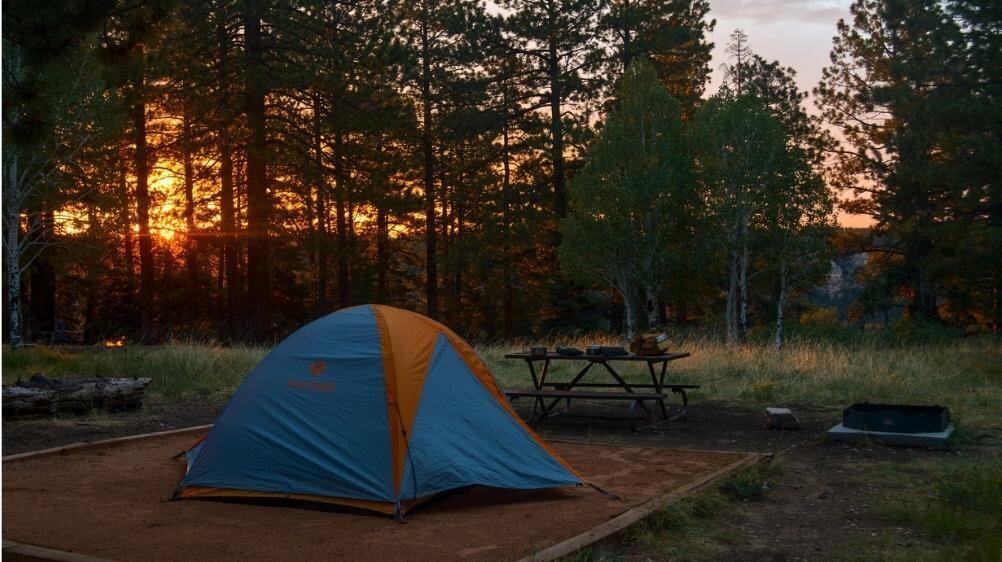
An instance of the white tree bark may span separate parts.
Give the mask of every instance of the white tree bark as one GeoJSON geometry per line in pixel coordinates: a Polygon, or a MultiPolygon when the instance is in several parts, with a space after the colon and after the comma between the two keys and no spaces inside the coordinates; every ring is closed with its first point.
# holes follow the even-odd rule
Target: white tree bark
{"type": "MultiPolygon", "coordinates": [[[[51,224],[47,224],[43,218],[29,217],[22,232],[22,215],[40,188],[48,184],[59,171],[72,165],[78,154],[88,143],[93,133],[85,127],[80,127],[53,146],[44,149],[19,147],[12,142],[5,143],[3,149],[3,228],[2,241],[8,288],[8,307],[6,313],[7,335],[15,348],[23,343],[22,325],[21,276],[44,251],[55,243],[51,236],[51,224]]],[[[4,91],[12,93],[11,99],[5,99],[4,129],[15,127],[18,122],[19,101],[13,97],[17,85],[23,78],[22,54],[16,46],[5,42],[3,66],[4,91]]],[[[74,81],[63,90],[50,109],[75,115],[67,121],[76,121],[83,81],[94,69],[82,61],[74,81]]]]}
{"type": "Polygon", "coordinates": [[[737,338],[740,343],[745,343],[747,339],[748,288],[749,240],[749,216],[750,210],[742,203],[741,211],[739,217],[740,246],[738,279],[739,297],[739,315],[737,331],[737,338]]]}
{"type": "Polygon", "coordinates": [[[780,271],[779,280],[780,284],[777,299],[776,330],[775,335],[774,346],[777,351],[781,349],[783,345],[783,331],[784,309],[787,292],[787,265],[785,259],[780,265],[780,271]]]}
{"type": "MultiPolygon", "coordinates": [[[[4,202],[3,218],[4,230],[3,247],[8,286],[7,331],[10,344],[16,348],[22,346],[21,319],[21,289],[20,282],[21,278],[19,233],[20,229],[20,205],[15,206],[9,199],[4,202]]],[[[12,156],[9,163],[8,176],[16,181],[17,171],[17,156],[12,156]]],[[[16,188],[12,181],[7,185],[6,189],[16,188]]]]}
{"type": "Polygon", "coordinates": [[[627,339],[631,340],[636,333],[637,329],[637,317],[636,313],[637,307],[637,301],[634,288],[628,283],[621,283],[619,287],[619,291],[623,299],[624,313],[624,328],[627,339]]]}
{"type": "Polygon", "coordinates": [[[648,324],[648,330],[652,332],[656,330],[658,318],[657,299],[654,289],[650,286],[645,286],[645,308],[648,324]]]}
{"type": "Polygon", "coordinates": [[[730,272],[725,313],[725,320],[728,346],[733,346],[737,341],[736,316],[736,300],[738,269],[738,262],[736,254],[733,250],[729,254],[729,268],[730,272]]]}
{"type": "MultiPolygon", "coordinates": [[[[6,166],[3,185],[3,257],[6,264],[7,284],[7,334],[10,344],[15,348],[22,346],[21,309],[21,264],[22,242],[20,238],[20,214],[25,199],[19,176],[18,155],[12,147],[5,151],[4,162],[6,166]]],[[[16,49],[7,49],[4,74],[13,77],[20,77],[20,52],[16,49]]],[[[11,127],[16,126],[18,119],[16,107],[12,107],[6,119],[11,127]]]]}
{"type": "Polygon", "coordinates": [[[60,379],[49,379],[40,375],[34,375],[30,380],[3,387],[3,418],[42,416],[50,416],[68,412],[82,414],[94,409],[121,410],[129,411],[141,407],[145,390],[151,382],[150,378],[129,379],[121,378],[60,379]]]}

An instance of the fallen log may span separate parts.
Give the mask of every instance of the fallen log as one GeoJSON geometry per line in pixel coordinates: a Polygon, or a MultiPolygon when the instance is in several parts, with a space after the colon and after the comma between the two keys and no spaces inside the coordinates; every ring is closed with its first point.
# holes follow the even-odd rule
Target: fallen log
{"type": "Polygon", "coordinates": [[[11,385],[4,386],[2,400],[4,418],[51,416],[63,413],[83,414],[95,409],[110,411],[132,411],[141,407],[146,388],[151,382],[151,378],[105,378],[51,379],[40,374],[35,374],[27,381],[19,380],[11,385]]]}

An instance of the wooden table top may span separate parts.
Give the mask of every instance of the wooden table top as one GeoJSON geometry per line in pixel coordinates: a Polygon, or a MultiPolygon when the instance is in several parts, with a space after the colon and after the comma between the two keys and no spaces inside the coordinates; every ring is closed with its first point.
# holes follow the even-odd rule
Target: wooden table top
{"type": "Polygon", "coordinates": [[[538,355],[527,352],[508,353],[504,357],[509,359],[556,360],[586,360],[596,362],[614,361],[655,362],[670,361],[689,357],[691,353],[685,352],[668,353],[659,355],[639,356],[630,354],[618,356],[592,355],[583,354],[574,356],[570,355],[564,355],[553,352],[549,352],[544,355],[540,354],[538,355]]]}

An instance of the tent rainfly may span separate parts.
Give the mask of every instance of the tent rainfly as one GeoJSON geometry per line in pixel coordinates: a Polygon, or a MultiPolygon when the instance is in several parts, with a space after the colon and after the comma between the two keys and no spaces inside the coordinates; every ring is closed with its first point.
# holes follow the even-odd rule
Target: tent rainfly
{"type": "Polygon", "coordinates": [[[189,465],[174,498],[284,498],[330,503],[371,510],[400,517],[419,503],[441,492],[473,485],[520,489],[531,489],[583,484],[583,478],[518,417],[480,358],[468,344],[444,326],[422,315],[383,305],[362,305],[338,311],[304,326],[277,346],[253,371],[238,390],[205,438],[185,453],[189,465]]]}

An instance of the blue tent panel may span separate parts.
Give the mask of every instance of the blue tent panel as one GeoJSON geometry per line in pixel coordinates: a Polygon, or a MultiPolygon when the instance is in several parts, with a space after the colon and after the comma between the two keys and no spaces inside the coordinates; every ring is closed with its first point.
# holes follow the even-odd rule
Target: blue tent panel
{"type": "Polygon", "coordinates": [[[360,306],[330,315],[305,326],[281,343],[249,376],[216,423],[201,447],[191,450],[189,468],[182,485],[281,493],[313,494],[321,496],[393,501],[393,492],[385,383],[380,337],[373,312],[370,306],[360,306]]]}
{"type": "Polygon", "coordinates": [[[481,384],[443,335],[439,335],[409,439],[409,458],[405,462],[400,498],[404,500],[471,485],[481,485],[506,488],[528,489],[580,484],[580,480],[549,454],[497,401],[481,384]]]}

